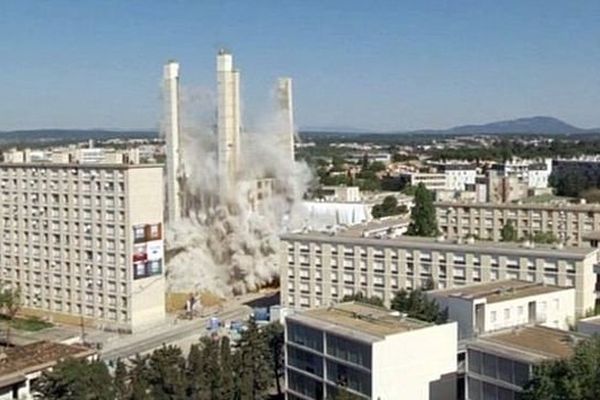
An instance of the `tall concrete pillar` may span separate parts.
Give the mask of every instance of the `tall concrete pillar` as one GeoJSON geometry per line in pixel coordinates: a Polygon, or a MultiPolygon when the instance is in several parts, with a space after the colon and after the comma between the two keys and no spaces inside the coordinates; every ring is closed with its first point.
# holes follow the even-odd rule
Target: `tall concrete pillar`
{"type": "Polygon", "coordinates": [[[221,194],[230,194],[234,187],[238,176],[240,159],[240,92],[239,88],[240,76],[239,71],[233,69],[233,60],[232,55],[224,50],[220,50],[217,57],[217,79],[218,103],[217,107],[218,153],[219,184],[221,189],[221,194]]]}
{"type": "Polygon", "coordinates": [[[293,110],[292,87],[292,79],[290,78],[283,77],[278,79],[277,84],[277,97],[279,109],[282,120],[282,125],[279,138],[280,150],[290,162],[294,161],[295,154],[294,147],[294,140],[295,134],[293,110]]]}
{"type": "Polygon", "coordinates": [[[180,130],[179,107],[179,64],[174,61],[169,61],[164,67],[163,82],[164,124],[166,143],[166,152],[167,210],[167,217],[169,222],[175,222],[181,218],[182,200],[182,196],[179,179],[183,175],[180,150],[180,130]]]}

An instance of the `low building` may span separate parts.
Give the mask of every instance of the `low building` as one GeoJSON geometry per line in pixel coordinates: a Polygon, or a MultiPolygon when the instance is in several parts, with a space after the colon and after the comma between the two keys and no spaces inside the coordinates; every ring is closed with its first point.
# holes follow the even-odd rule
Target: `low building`
{"type": "Polygon", "coordinates": [[[520,393],[532,376],[532,368],[536,365],[550,361],[572,357],[575,345],[584,338],[571,332],[538,326],[530,326],[511,329],[479,337],[466,345],[466,400],[518,400],[520,393]]]}
{"type": "Polygon", "coordinates": [[[451,289],[430,291],[425,294],[429,297],[435,299],[441,308],[447,309],[449,320],[457,321],[459,330],[459,339],[466,339],[494,331],[529,324],[536,324],[566,330],[575,322],[575,289],[516,280],[502,280],[486,283],[482,283],[451,289]]]}
{"type": "Polygon", "coordinates": [[[422,183],[428,190],[432,191],[445,190],[448,188],[447,183],[447,176],[443,173],[412,172],[404,172],[399,175],[401,180],[406,184],[415,187],[422,183]]]}
{"type": "Polygon", "coordinates": [[[321,188],[324,195],[325,201],[355,202],[360,202],[361,200],[360,190],[358,186],[325,186],[321,188]]]}
{"type": "Polygon", "coordinates": [[[452,288],[480,282],[515,279],[565,287],[575,287],[576,312],[581,315],[595,306],[597,277],[594,269],[598,261],[598,249],[574,247],[555,248],[551,246],[528,247],[515,243],[502,243],[470,241],[442,241],[432,238],[402,236],[398,238],[381,239],[368,237],[354,237],[343,231],[328,234],[315,232],[285,234],[281,236],[280,265],[282,304],[293,308],[306,308],[332,304],[341,300],[344,296],[359,293],[369,297],[377,296],[388,306],[399,289],[409,290],[433,283],[437,289],[452,288]]]}
{"type": "Polygon", "coordinates": [[[519,238],[523,238],[538,233],[551,233],[560,242],[569,246],[580,246],[584,243],[583,236],[587,233],[594,231],[600,231],[600,205],[584,204],[511,204],[451,202],[435,202],[438,226],[443,235],[450,239],[472,236],[484,240],[501,241],[500,231],[505,225],[510,223],[517,231],[519,238]]]}
{"type": "Polygon", "coordinates": [[[288,316],[285,321],[285,388],[287,400],[318,400],[335,398],[341,388],[360,399],[397,399],[400,394],[404,398],[414,400],[444,400],[456,398],[455,387],[457,340],[456,323],[435,325],[399,316],[383,308],[357,303],[344,303],[333,307],[316,309],[288,316]]]}
{"type": "Polygon", "coordinates": [[[22,399],[27,400],[35,398],[32,392],[31,382],[39,378],[43,372],[50,370],[61,360],[68,358],[93,360],[97,357],[96,352],[87,347],[42,341],[26,345],[9,348],[0,354],[0,400],[22,399]]]}

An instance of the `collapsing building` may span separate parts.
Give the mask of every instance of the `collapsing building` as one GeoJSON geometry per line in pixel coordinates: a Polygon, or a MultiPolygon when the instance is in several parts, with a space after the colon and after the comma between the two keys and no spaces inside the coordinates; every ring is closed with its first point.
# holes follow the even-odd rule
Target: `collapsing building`
{"type": "Polygon", "coordinates": [[[267,126],[255,128],[256,134],[242,128],[240,88],[240,72],[235,67],[232,54],[222,49],[217,55],[216,121],[207,123],[199,130],[186,127],[183,112],[189,105],[180,93],[178,63],[170,62],[165,66],[164,81],[164,98],[165,106],[163,130],[166,138],[167,222],[167,242],[172,254],[167,268],[172,291],[209,290],[222,294],[254,290],[277,277],[276,253],[278,236],[284,223],[293,220],[310,175],[305,165],[294,162],[294,128],[291,78],[280,78],[275,88],[275,109],[267,126]]]}

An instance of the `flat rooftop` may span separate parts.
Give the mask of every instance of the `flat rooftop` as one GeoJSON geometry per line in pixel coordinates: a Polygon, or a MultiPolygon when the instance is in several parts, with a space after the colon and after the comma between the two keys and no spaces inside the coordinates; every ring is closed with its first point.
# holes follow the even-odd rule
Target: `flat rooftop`
{"type": "Polygon", "coordinates": [[[395,218],[375,219],[365,223],[353,225],[346,229],[339,232],[338,234],[342,236],[357,237],[362,237],[366,234],[370,235],[382,231],[405,227],[409,225],[410,221],[410,217],[397,217],[395,218]]]}
{"type": "Polygon", "coordinates": [[[436,238],[426,237],[404,236],[382,239],[370,237],[354,237],[346,236],[341,233],[333,235],[315,231],[284,234],[279,237],[285,241],[307,241],[346,245],[390,247],[401,248],[422,249],[426,251],[448,251],[453,252],[509,255],[529,257],[531,256],[542,257],[552,256],[561,259],[581,259],[598,251],[596,248],[574,247],[567,247],[557,248],[551,245],[543,245],[537,244],[533,247],[526,247],[519,243],[503,242],[477,241],[472,242],[452,240],[440,240],[436,238]]]}
{"type": "Polygon", "coordinates": [[[62,169],[66,168],[75,169],[132,169],[155,168],[163,168],[165,164],[155,163],[140,163],[136,164],[116,163],[64,163],[42,162],[26,162],[20,163],[0,162],[0,168],[47,168],[62,169]]]}
{"type": "Polygon", "coordinates": [[[565,202],[564,204],[534,203],[524,203],[520,204],[516,203],[500,203],[478,202],[446,202],[436,202],[433,204],[437,207],[474,208],[499,209],[512,209],[517,210],[521,209],[532,210],[546,210],[596,212],[600,212],[600,205],[596,204],[578,204],[565,202]]]}
{"type": "Polygon", "coordinates": [[[48,368],[54,365],[59,361],[66,358],[85,358],[96,354],[95,351],[83,346],[69,345],[53,342],[42,341],[20,346],[18,346],[6,349],[2,356],[0,356],[0,386],[2,383],[17,382],[23,379],[26,374],[48,368]]]}
{"type": "Polygon", "coordinates": [[[313,327],[317,329],[331,332],[364,341],[371,342],[379,341],[390,335],[406,332],[428,327],[434,325],[429,323],[399,316],[388,309],[357,302],[346,302],[331,307],[314,309],[290,316],[288,318],[313,327]]]}
{"type": "Polygon", "coordinates": [[[584,336],[571,332],[540,326],[526,326],[498,332],[481,336],[468,344],[467,347],[483,351],[488,352],[529,363],[537,363],[549,360],[570,358],[574,353],[574,347],[579,341],[584,340],[584,336]]]}
{"type": "Polygon", "coordinates": [[[430,293],[436,296],[458,298],[466,300],[486,299],[488,303],[493,303],[521,298],[571,289],[557,286],[518,280],[500,280],[496,281],[464,286],[456,288],[432,291],[430,293]]]}

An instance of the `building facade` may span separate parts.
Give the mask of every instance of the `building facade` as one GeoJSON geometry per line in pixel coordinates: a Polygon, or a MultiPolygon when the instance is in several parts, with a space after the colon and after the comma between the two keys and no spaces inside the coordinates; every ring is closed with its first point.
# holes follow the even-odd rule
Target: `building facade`
{"type": "Polygon", "coordinates": [[[336,398],[341,390],[347,392],[352,399],[397,399],[401,393],[403,398],[414,400],[444,400],[456,398],[455,387],[457,339],[455,323],[435,325],[393,315],[386,309],[358,303],[344,303],[333,307],[316,309],[288,316],[285,320],[285,388],[287,400],[320,400],[336,398]]]}
{"type": "Polygon", "coordinates": [[[516,280],[500,280],[495,282],[482,283],[451,289],[427,291],[426,295],[437,302],[441,309],[446,309],[450,320],[457,321],[459,330],[459,340],[465,339],[495,331],[530,324],[537,324],[554,328],[566,330],[575,323],[575,289],[516,280]]]}
{"type": "Polygon", "coordinates": [[[42,164],[6,164],[0,164],[0,194],[2,201],[0,212],[0,262],[2,284],[20,288],[23,312],[51,318],[60,322],[92,325],[98,327],[131,331],[163,320],[165,315],[165,280],[163,266],[163,165],[128,165],[42,164]]]}
{"type": "Polygon", "coordinates": [[[433,282],[438,289],[449,288],[475,283],[509,279],[516,279],[566,287],[575,287],[576,312],[582,314],[594,307],[596,298],[596,275],[593,269],[598,260],[598,250],[590,248],[569,248],[557,249],[550,247],[527,248],[517,244],[484,242],[462,243],[425,238],[403,237],[396,239],[358,238],[346,236],[342,233],[331,235],[315,233],[282,234],[280,258],[281,293],[283,305],[295,308],[306,308],[332,304],[340,301],[345,296],[360,292],[368,297],[377,296],[388,306],[399,289],[411,290],[433,282]]]}
{"type": "Polygon", "coordinates": [[[519,400],[521,392],[532,376],[533,367],[542,363],[555,360],[568,358],[573,355],[575,345],[583,338],[571,332],[538,326],[529,326],[499,332],[482,336],[466,344],[466,400],[519,400]]]}
{"type": "Polygon", "coordinates": [[[567,246],[581,246],[584,242],[582,237],[585,233],[600,230],[600,206],[588,204],[567,204],[559,206],[546,204],[515,204],[435,202],[438,226],[443,235],[449,239],[463,238],[471,236],[484,240],[501,241],[501,236],[500,232],[504,225],[510,223],[517,231],[519,238],[523,238],[538,233],[552,233],[557,240],[567,246]]]}

